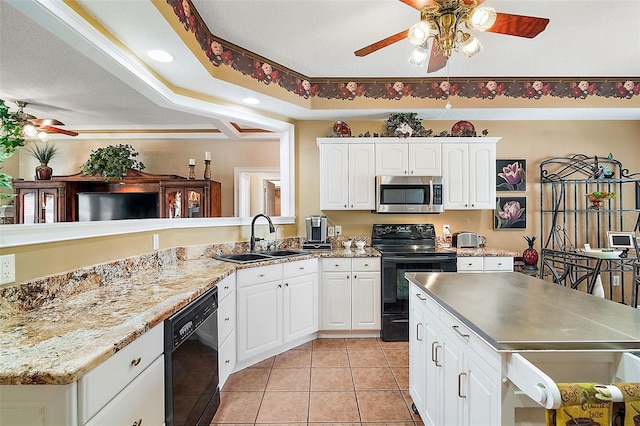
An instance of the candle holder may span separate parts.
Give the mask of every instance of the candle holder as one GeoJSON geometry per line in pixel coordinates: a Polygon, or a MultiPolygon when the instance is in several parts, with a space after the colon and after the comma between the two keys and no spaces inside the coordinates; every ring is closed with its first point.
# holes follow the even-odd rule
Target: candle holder
{"type": "Polygon", "coordinates": [[[195,168],[195,164],[190,164],[189,167],[188,179],[193,180],[197,179],[196,178],[195,168]]]}
{"type": "Polygon", "coordinates": [[[207,180],[211,180],[211,160],[206,160],[205,158],[204,162],[205,164],[204,175],[204,179],[207,180]]]}

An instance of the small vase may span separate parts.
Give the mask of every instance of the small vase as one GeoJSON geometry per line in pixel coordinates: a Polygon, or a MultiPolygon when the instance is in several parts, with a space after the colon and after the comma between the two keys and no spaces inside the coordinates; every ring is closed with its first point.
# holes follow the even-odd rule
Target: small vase
{"type": "Polygon", "coordinates": [[[52,176],[52,168],[48,166],[48,163],[41,163],[41,165],[40,165],[35,168],[36,178],[38,180],[50,180],[52,176]]]}
{"type": "Polygon", "coordinates": [[[538,253],[533,246],[535,242],[535,237],[529,238],[525,238],[528,244],[528,248],[524,250],[522,256],[525,265],[523,269],[533,271],[537,270],[537,263],[539,259],[538,253]]]}

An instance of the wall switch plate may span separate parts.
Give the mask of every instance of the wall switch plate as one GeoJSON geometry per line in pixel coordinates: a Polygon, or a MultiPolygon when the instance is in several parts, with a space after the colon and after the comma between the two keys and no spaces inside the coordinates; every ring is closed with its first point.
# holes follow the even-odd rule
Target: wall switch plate
{"type": "Polygon", "coordinates": [[[616,275],[615,274],[612,278],[612,285],[615,286],[619,286],[620,284],[620,276],[616,275]]]}
{"type": "Polygon", "coordinates": [[[0,284],[6,284],[11,283],[15,281],[15,254],[9,254],[7,255],[0,256],[0,284]]]}
{"type": "Polygon", "coordinates": [[[327,231],[327,236],[330,237],[334,237],[335,235],[335,230],[334,226],[328,226],[327,231]]]}
{"type": "Polygon", "coordinates": [[[336,225],[335,228],[335,235],[338,236],[342,235],[342,229],[341,225],[336,225]]]}
{"type": "Polygon", "coordinates": [[[449,224],[444,224],[443,227],[443,235],[450,235],[451,233],[451,229],[449,224]]]}
{"type": "Polygon", "coordinates": [[[153,234],[153,240],[152,238],[153,244],[153,250],[158,250],[159,248],[159,234],[153,234]]]}

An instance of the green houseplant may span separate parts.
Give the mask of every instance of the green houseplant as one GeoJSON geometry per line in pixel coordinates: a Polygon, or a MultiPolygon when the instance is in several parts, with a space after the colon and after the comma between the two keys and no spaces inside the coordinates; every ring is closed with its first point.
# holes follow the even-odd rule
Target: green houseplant
{"type": "Polygon", "coordinates": [[[95,149],[91,152],[88,160],[81,166],[81,173],[84,175],[93,175],[100,176],[106,181],[110,181],[122,179],[126,174],[129,169],[143,170],[145,166],[143,163],[135,159],[139,154],[130,144],[120,144],[118,145],[112,145],[95,149]]]}
{"type": "MultiPolygon", "coordinates": [[[[2,164],[15,153],[18,148],[24,145],[24,140],[21,136],[22,128],[22,122],[16,113],[11,113],[6,105],[4,100],[0,98],[0,117],[2,121],[0,131],[0,170],[2,164]]],[[[12,190],[12,176],[0,172],[0,188],[12,190]]],[[[1,192],[0,199],[8,199],[13,197],[12,193],[1,192]]]]}
{"type": "Polygon", "coordinates": [[[40,162],[40,165],[35,168],[37,180],[46,180],[51,179],[52,173],[52,168],[47,165],[51,160],[51,159],[57,155],[58,149],[53,145],[49,145],[47,142],[43,147],[35,143],[27,148],[27,151],[40,162]]]}

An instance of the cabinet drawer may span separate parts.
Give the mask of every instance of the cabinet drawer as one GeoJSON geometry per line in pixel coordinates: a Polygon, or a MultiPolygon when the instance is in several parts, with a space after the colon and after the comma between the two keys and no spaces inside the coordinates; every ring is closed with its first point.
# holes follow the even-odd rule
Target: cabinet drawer
{"type": "Polygon", "coordinates": [[[324,258],[320,260],[322,261],[321,266],[323,272],[330,272],[334,271],[345,272],[351,272],[351,258],[324,258]]]}
{"type": "Polygon", "coordinates": [[[352,271],[380,271],[380,258],[352,258],[352,271]]]}
{"type": "Polygon", "coordinates": [[[484,257],[484,271],[513,271],[513,257],[484,257]]]}
{"type": "Polygon", "coordinates": [[[235,293],[236,283],[236,276],[235,272],[215,284],[218,288],[218,299],[220,303],[223,300],[230,294],[235,293]]]}
{"type": "Polygon", "coordinates": [[[85,425],[89,426],[102,425],[108,426],[115,425],[131,425],[135,424],[148,425],[160,425],[164,423],[164,357],[160,356],[130,384],[124,389],[106,406],[85,425]]]}
{"type": "Polygon", "coordinates": [[[289,278],[309,274],[313,273],[317,273],[317,259],[313,258],[299,261],[292,262],[288,262],[283,264],[283,278],[289,278]]]}
{"type": "Polygon", "coordinates": [[[457,257],[457,272],[467,272],[471,271],[476,272],[483,272],[483,257],[457,257]]]}
{"type": "Polygon", "coordinates": [[[85,375],[78,380],[78,407],[80,423],[84,423],[93,416],[158,357],[163,351],[163,323],[141,336],[85,375]]]}
{"type": "Polygon", "coordinates": [[[458,347],[462,348],[466,351],[469,350],[477,354],[479,359],[483,360],[495,370],[500,364],[500,356],[498,352],[473,331],[459,320],[444,309],[440,309],[440,323],[442,326],[442,330],[458,347]]]}
{"type": "Polygon", "coordinates": [[[236,298],[234,293],[219,303],[217,316],[218,324],[218,342],[221,343],[226,339],[235,328],[236,320],[236,298]]]}
{"type": "Polygon", "coordinates": [[[439,318],[440,305],[436,302],[419,288],[415,285],[413,283],[409,290],[412,292],[412,296],[416,302],[425,307],[427,312],[434,318],[439,318]]]}
{"type": "Polygon", "coordinates": [[[240,288],[262,283],[282,280],[282,264],[273,264],[275,265],[270,265],[258,267],[251,267],[244,269],[237,270],[237,287],[240,288]]]}

